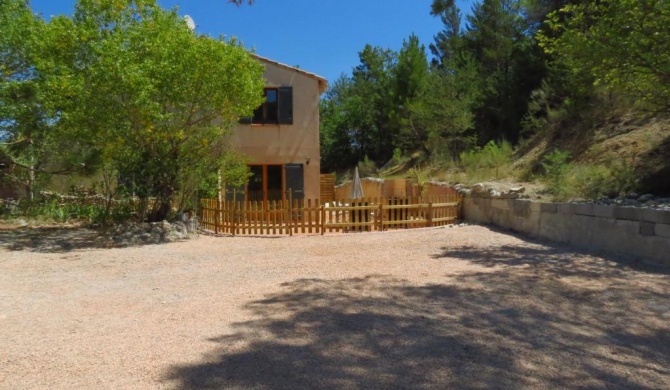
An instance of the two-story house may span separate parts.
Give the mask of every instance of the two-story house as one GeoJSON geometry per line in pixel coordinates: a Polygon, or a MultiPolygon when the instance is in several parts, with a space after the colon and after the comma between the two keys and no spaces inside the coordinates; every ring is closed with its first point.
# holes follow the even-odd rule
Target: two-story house
{"type": "Polygon", "coordinates": [[[293,199],[318,199],[320,195],[319,99],[321,94],[327,89],[327,80],[315,74],[262,57],[255,56],[265,67],[265,102],[255,110],[253,117],[243,119],[233,128],[232,141],[234,146],[250,158],[249,164],[252,176],[238,199],[271,201],[285,199],[287,189],[292,189],[293,199]]]}

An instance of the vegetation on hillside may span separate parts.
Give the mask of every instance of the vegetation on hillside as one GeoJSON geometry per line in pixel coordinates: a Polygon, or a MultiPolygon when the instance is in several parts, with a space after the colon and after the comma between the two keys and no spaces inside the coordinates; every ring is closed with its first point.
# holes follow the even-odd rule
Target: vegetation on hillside
{"type": "Polygon", "coordinates": [[[632,151],[603,158],[609,151],[594,154],[595,144],[621,134],[620,122],[637,122],[641,127],[663,116],[670,106],[670,56],[670,8],[664,0],[627,0],[612,2],[584,2],[568,0],[482,0],[474,3],[471,13],[464,19],[454,0],[433,0],[431,13],[444,24],[430,45],[430,62],[425,47],[413,36],[408,37],[399,52],[368,45],[359,53],[360,65],[334,83],[322,103],[322,166],[325,171],[344,171],[367,159],[382,167],[401,159],[396,155],[411,156],[421,152],[433,167],[452,172],[451,179],[484,179],[516,178],[541,180],[557,198],[605,196],[635,190],[668,192],[656,179],[670,171],[670,155],[659,149],[670,140],[667,125],[653,134],[656,144],[640,149],[638,141],[630,140],[632,151]],[[497,155],[501,160],[492,164],[490,155],[497,155]]]}

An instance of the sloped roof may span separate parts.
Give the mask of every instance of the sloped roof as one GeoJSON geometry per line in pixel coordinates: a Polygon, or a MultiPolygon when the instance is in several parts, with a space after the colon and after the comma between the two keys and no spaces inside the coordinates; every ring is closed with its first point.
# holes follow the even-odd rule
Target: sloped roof
{"type": "Polygon", "coordinates": [[[318,83],[319,92],[322,93],[327,89],[328,85],[328,81],[323,77],[313,73],[291,66],[282,63],[254,54],[252,54],[253,57],[260,61],[271,64],[275,66],[300,73],[308,77],[315,79],[318,83]]]}

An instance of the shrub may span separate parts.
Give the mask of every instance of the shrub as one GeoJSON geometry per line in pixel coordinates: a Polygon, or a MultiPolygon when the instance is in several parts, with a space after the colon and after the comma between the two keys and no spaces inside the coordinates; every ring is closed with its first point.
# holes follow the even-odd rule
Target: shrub
{"type": "Polygon", "coordinates": [[[549,193],[553,195],[554,200],[565,200],[576,198],[596,199],[605,196],[611,197],[625,194],[635,189],[637,182],[635,169],[623,159],[610,159],[599,165],[580,165],[568,163],[569,153],[557,150],[546,156],[542,165],[544,169],[544,181],[549,193]]]}
{"type": "Polygon", "coordinates": [[[463,169],[468,177],[489,179],[493,176],[495,179],[512,174],[511,161],[513,153],[513,149],[510,143],[505,141],[500,144],[491,141],[483,147],[485,148],[477,148],[460,154],[460,158],[463,169]]]}
{"type": "Polygon", "coordinates": [[[541,164],[544,170],[544,179],[548,192],[558,198],[560,198],[566,195],[570,192],[567,175],[572,167],[569,162],[570,156],[569,152],[559,150],[555,150],[544,157],[544,161],[541,164]]]}
{"type": "Polygon", "coordinates": [[[410,178],[414,183],[418,185],[419,189],[421,195],[425,195],[424,194],[426,187],[425,187],[428,182],[430,178],[430,169],[422,169],[419,167],[415,167],[409,169],[407,173],[410,178]]]}
{"type": "Polygon", "coordinates": [[[367,177],[378,176],[378,170],[375,163],[366,156],[363,161],[358,162],[358,166],[359,176],[362,178],[367,177]]]}

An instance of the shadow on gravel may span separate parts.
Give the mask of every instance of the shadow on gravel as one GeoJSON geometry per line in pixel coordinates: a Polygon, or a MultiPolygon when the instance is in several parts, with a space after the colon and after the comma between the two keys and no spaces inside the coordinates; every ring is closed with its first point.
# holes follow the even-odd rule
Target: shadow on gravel
{"type": "MultiPolygon", "coordinates": [[[[86,249],[102,249],[122,247],[128,245],[120,245],[109,236],[104,235],[98,230],[81,227],[67,227],[60,226],[56,227],[32,227],[5,229],[0,229],[0,249],[5,248],[11,251],[27,251],[47,253],[60,253],[86,249]]],[[[136,243],[132,246],[148,245],[152,243],[140,244],[136,243]]]]}
{"type": "Polygon", "coordinates": [[[579,276],[599,278],[615,276],[622,276],[631,270],[647,273],[670,275],[670,266],[651,262],[643,262],[610,255],[596,254],[567,246],[543,241],[536,242],[525,237],[508,232],[491,229],[495,232],[515,236],[528,244],[521,246],[505,245],[486,248],[474,246],[443,247],[442,252],[433,256],[435,259],[446,258],[463,259],[487,267],[513,267],[528,266],[558,273],[562,276],[579,276]],[[578,256],[583,257],[578,263],[573,260],[578,256]]]}
{"type": "MultiPolygon", "coordinates": [[[[315,388],[323,389],[380,388],[423,389],[446,388],[584,388],[656,389],[670,387],[670,334],[669,321],[670,281],[657,275],[645,275],[650,284],[636,285],[636,278],[613,274],[596,286],[587,283],[597,270],[560,276],[562,269],[549,261],[541,265],[542,273],[533,267],[509,267],[445,278],[445,284],[414,286],[405,281],[382,276],[334,280],[305,279],[283,284],[281,292],[246,305],[255,319],[236,324],[234,332],[211,339],[213,349],[205,353],[202,363],[172,367],[165,379],[181,389],[216,389],[225,388],[280,389],[315,388]]],[[[471,261],[494,261],[495,254],[463,250],[460,255],[471,261]]]]}

